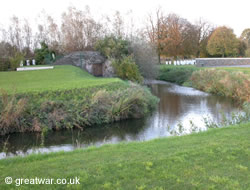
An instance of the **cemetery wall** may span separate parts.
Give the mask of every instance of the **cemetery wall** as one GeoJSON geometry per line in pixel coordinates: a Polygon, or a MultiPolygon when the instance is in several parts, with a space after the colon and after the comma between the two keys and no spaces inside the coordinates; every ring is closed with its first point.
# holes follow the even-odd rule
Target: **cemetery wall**
{"type": "Polygon", "coordinates": [[[197,58],[196,61],[196,66],[199,67],[205,67],[222,66],[231,66],[246,65],[250,65],[250,58],[197,58]]]}

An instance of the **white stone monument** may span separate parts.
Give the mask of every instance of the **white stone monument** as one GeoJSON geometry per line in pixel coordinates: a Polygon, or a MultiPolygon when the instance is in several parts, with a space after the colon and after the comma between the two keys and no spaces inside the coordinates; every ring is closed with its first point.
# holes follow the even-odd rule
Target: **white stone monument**
{"type": "Polygon", "coordinates": [[[34,58],[32,61],[32,65],[36,65],[36,62],[34,58]]]}
{"type": "Polygon", "coordinates": [[[26,65],[29,66],[30,66],[30,60],[26,60],[26,65]]]}

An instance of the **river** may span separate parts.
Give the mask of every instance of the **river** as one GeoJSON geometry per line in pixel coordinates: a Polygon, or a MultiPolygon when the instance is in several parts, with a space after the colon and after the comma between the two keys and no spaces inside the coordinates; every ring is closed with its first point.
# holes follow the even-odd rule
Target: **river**
{"type": "Polygon", "coordinates": [[[85,148],[91,146],[100,146],[104,144],[112,144],[121,142],[138,141],[144,141],[167,136],[188,134],[195,131],[203,131],[207,129],[205,122],[205,118],[217,123],[221,122],[225,117],[230,118],[232,112],[236,112],[240,110],[233,104],[232,100],[202,92],[191,88],[179,86],[174,84],[160,81],[154,81],[149,85],[153,93],[161,99],[156,110],[146,118],[129,120],[88,128],[82,131],[77,129],[71,130],[65,130],[47,133],[44,137],[38,133],[18,133],[5,136],[0,138],[0,159],[11,157],[18,155],[23,156],[33,153],[44,153],[58,151],[69,151],[78,148],[85,148]]]}

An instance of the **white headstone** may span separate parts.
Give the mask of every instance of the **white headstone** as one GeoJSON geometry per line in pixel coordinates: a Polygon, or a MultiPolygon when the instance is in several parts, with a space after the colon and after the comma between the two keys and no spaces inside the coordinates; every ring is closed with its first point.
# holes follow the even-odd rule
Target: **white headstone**
{"type": "Polygon", "coordinates": [[[30,66],[30,60],[26,60],[26,65],[29,66],[30,66]]]}
{"type": "Polygon", "coordinates": [[[32,65],[36,65],[35,59],[32,60],[32,65]]]}
{"type": "Polygon", "coordinates": [[[23,67],[23,61],[24,60],[20,61],[20,67],[23,67]]]}
{"type": "Polygon", "coordinates": [[[55,55],[56,54],[52,53],[52,59],[55,60],[55,55]]]}

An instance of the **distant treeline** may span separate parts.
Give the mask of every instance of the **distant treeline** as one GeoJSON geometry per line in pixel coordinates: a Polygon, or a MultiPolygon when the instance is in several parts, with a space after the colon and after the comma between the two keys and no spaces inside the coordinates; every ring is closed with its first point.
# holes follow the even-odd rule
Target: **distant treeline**
{"type": "Polygon", "coordinates": [[[162,9],[158,9],[153,13],[145,17],[145,25],[138,25],[133,22],[133,15],[125,16],[118,11],[111,17],[105,16],[98,20],[91,13],[89,6],[82,10],[74,7],[70,7],[62,14],[60,22],[56,22],[53,17],[44,13],[40,19],[36,29],[32,27],[27,19],[22,20],[15,16],[10,19],[10,24],[1,29],[0,38],[0,57],[13,57],[17,51],[22,53],[28,57],[32,57],[36,48],[40,48],[41,42],[45,42],[56,54],[64,54],[75,51],[90,50],[95,49],[95,45],[98,40],[103,39],[108,36],[112,36],[130,41],[134,41],[141,39],[154,45],[157,51],[159,62],[161,57],[170,58],[188,58],[192,57],[227,56],[234,57],[250,55],[250,29],[244,30],[240,38],[237,38],[232,29],[223,26],[219,27],[215,27],[210,23],[202,19],[195,23],[191,23],[186,19],[174,14],[165,14],[162,9]]]}

